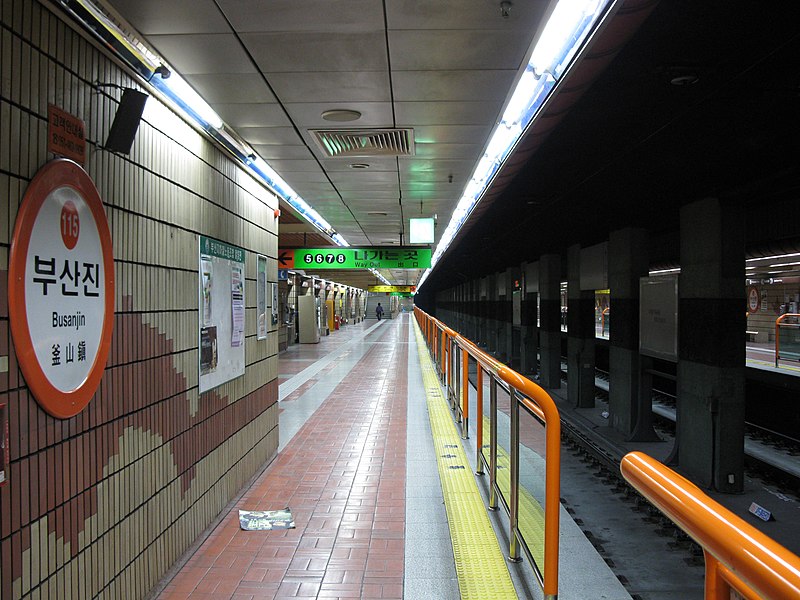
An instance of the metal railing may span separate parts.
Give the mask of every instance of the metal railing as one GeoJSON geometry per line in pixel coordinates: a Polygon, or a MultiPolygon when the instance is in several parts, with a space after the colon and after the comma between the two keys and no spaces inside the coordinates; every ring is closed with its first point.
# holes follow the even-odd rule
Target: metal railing
{"type": "Polygon", "coordinates": [[[489,510],[496,510],[500,498],[509,516],[509,560],[519,561],[521,548],[533,568],[546,600],[556,600],[558,593],[559,514],[560,506],[560,417],[554,401],[542,388],[479,349],[475,344],[418,308],[415,308],[415,315],[424,335],[440,377],[447,390],[447,397],[455,414],[456,423],[460,424],[462,439],[469,436],[469,375],[470,359],[476,364],[476,396],[477,418],[476,424],[477,474],[484,474],[484,467],[488,468],[490,479],[489,510]],[[522,410],[545,427],[545,463],[543,565],[538,564],[519,526],[520,504],[520,414],[522,410]],[[498,405],[497,396],[498,386],[508,391],[510,401],[509,450],[509,484],[506,498],[498,482],[498,405]],[[489,456],[487,460],[484,450],[484,374],[488,375],[490,396],[489,425],[489,456]]]}
{"type": "Polygon", "coordinates": [[[800,323],[783,323],[783,320],[788,317],[796,318],[800,318],[800,314],[794,313],[787,313],[776,318],[775,325],[775,367],[779,367],[779,360],[781,357],[780,348],[781,328],[793,329],[796,330],[796,339],[791,341],[797,342],[796,351],[785,353],[784,358],[800,359],[800,323]]]}
{"type": "Polygon", "coordinates": [[[623,475],[639,492],[703,548],[706,574],[705,600],[728,600],[734,598],[744,598],[748,600],[784,600],[800,598],[800,558],[710,498],[692,483],[651,457],[641,452],[631,452],[623,458],[620,468],[623,475]]]}

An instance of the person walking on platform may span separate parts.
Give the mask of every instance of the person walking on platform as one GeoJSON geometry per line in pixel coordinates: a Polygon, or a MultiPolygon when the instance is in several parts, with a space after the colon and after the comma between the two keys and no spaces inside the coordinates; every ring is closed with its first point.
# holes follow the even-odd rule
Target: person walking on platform
{"type": "Polygon", "coordinates": [[[380,302],[379,302],[376,307],[375,312],[376,310],[376,316],[378,320],[381,320],[382,316],[383,316],[384,310],[380,302]]]}

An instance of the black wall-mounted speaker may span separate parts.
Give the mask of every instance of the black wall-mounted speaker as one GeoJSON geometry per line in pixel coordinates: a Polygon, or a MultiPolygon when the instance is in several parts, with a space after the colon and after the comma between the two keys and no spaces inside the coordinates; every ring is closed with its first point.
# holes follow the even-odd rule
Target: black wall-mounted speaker
{"type": "Polygon", "coordinates": [[[129,154],[137,131],[148,95],[130,88],[125,88],[123,95],[105,144],[105,149],[124,154],[129,154]]]}

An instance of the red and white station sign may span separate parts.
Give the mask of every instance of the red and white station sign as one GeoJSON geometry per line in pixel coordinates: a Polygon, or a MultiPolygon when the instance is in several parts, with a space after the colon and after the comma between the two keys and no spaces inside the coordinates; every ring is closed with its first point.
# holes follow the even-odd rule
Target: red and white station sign
{"type": "Polygon", "coordinates": [[[9,269],[9,308],[11,328],[19,364],[28,385],[40,405],[50,414],[59,418],[69,418],[82,411],[97,390],[108,358],[114,319],[114,266],[110,232],[101,199],[89,175],[74,161],[57,158],[38,171],[27,190],[17,217],[11,249],[9,269]]]}

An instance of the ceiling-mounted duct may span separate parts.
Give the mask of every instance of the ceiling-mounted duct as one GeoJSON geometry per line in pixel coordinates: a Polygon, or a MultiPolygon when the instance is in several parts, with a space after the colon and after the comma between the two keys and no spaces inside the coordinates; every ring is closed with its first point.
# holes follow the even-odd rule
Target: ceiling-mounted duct
{"type": "Polygon", "coordinates": [[[344,129],[340,130],[310,130],[317,144],[326,156],[331,158],[342,157],[410,156],[414,155],[414,148],[413,129],[344,129]]]}

